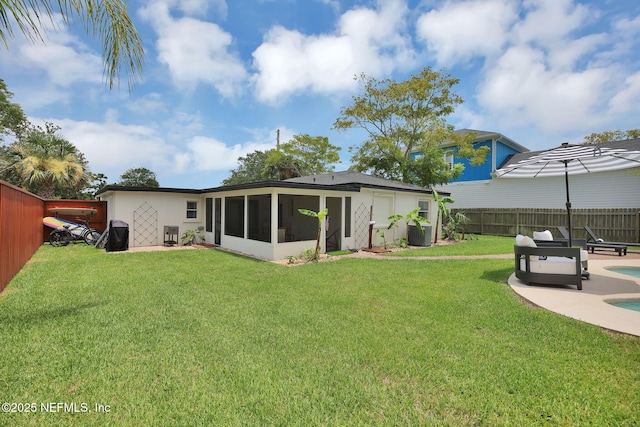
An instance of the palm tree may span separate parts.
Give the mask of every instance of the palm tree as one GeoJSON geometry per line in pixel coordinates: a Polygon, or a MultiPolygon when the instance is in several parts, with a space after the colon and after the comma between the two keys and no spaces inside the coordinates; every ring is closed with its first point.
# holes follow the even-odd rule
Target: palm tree
{"type": "Polygon", "coordinates": [[[128,76],[129,89],[140,78],[143,66],[144,52],[139,34],[128,16],[125,0],[2,0],[0,4],[0,39],[7,49],[9,46],[8,39],[14,36],[14,26],[32,42],[44,42],[43,32],[46,22],[55,25],[54,16],[59,13],[65,22],[69,23],[75,18],[79,20],[88,34],[97,37],[103,47],[104,74],[111,90],[116,80],[119,84],[120,73],[124,69],[128,76]]]}
{"type": "Polygon", "coordinates": [[[87,178],[89,172],[86,166],[86,161],[74,145],[62,137],[55,134],[33,129],[20,141],[11,147],[12,157],[9,162],[14,175],[21,183],[24,188],[44,198],[50,199],[56,196],[56,190],[63,188],[76,187],[82,184],[87,178]]]}

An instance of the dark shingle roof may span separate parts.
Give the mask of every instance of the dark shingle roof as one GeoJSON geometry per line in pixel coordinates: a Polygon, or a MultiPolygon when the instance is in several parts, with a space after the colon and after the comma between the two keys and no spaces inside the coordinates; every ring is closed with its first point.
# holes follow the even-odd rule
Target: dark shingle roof
{"type": "Polygon", "coordinates": [[[352,171],[336,172],[288,179],[284,182],[292,182],[322,185],[349,186],[361,187],[379,189],[386,189],[398,191],[404,191],[426,193],[432,193],[431,189],[415,185],[387,179],[352,171]]]}
{"type": "MultiPolygon", "coordinates": [[[[110,191],[151,192],[161,192],[195,194],[262,188],[292,188],[313,190],[348,191],[358,192],[362,188],[384,189],[389,190],[432,194],[432,189],[351,171],[345,171],[290,179],[282,181],[268,181],[217,187],[204,189],[186,189],[159,187],[127,187],[112,185],[102,188],[97,195],[110,191]]],[[[442,195],[451,195],[443,192],[442,195]]]]}

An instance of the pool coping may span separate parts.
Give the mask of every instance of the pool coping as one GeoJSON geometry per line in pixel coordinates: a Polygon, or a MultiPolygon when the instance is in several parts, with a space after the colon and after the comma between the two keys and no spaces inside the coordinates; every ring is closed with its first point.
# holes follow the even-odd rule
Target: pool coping
{"type": "Polygon", "coordinates": [[[531,303],[547,310],[610,330],[640,337],[640,312],[613,306],[605,301],[632,299],[640,299],[640,278],[636,279],[630,276],[607,270],[606,267],[640,267],[640,260],[634,259],[607,259],[605,260],[589,260],[590,280],[583,280],[583,288],[580,292],[575,286],[551,285],[536,285],[528,286],[512,274],[508,281],[511,288],[520,296],[531,303]]]}

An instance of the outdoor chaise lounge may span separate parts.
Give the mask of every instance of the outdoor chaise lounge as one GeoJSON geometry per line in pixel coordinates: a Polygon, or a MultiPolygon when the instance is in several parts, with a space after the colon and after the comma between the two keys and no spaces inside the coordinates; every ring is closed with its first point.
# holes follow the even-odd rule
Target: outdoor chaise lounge
{"type": "Polygon", "coordinates": [[[593,254],[596,249],[613,249],[617,252],[619,256],[627,255],[627,248],[628,244],[619,242],[607,242],[600,238],[591,230],[589,226],[584,226],[585,232],[586,230],[588,236],[587,241],[587,249],[590,249],[593,254]]]}
{"type": "Polygon", "coordinates": [[[576,285],[578,290],[582,290],[583,273],[588,279],[588,273],[582,271],[581,256],[581,249],[571,247],[538,247],[532,238],[526,236],[518,235],[514,246],[515,258],[515,271],[516,277],[528,285],[535,284],[566,285],[576,285]]]}

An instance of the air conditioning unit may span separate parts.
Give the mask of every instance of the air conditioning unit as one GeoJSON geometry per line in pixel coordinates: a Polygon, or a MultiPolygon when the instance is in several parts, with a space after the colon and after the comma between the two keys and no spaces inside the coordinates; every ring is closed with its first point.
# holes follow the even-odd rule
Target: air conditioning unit
{"type": "Polygon", "coordinates": [[[423,233],[421,233],[417,226],[413,225],[409,226],[408,240],[408,244],[412,246],[431,246],[431,242],[432,228],[430,225],[422,226],[423,233]]]}

